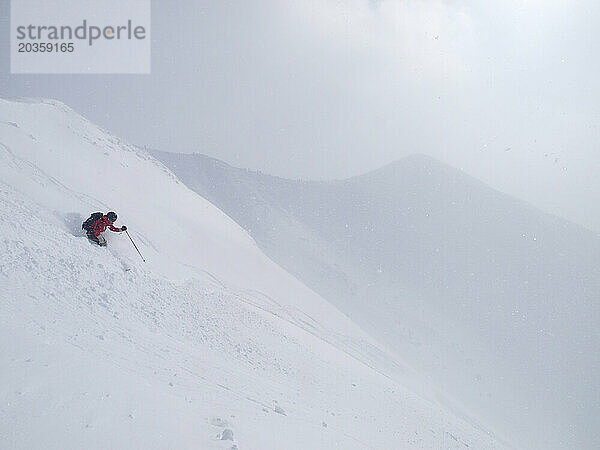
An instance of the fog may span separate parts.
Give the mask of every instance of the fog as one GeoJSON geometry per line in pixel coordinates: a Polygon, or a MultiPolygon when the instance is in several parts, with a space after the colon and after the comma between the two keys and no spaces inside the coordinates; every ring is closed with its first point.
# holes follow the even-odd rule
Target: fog
{"type": "Polygon", "coordinates": [[[600,4],[592,0],[573,2],[555,0],[463,1],[366,1],[331,2],[323,0],[295,2],[152,2],[152,75],[23,76],[9,74],[8,47],[8,0],[1,0],[0,95],[6,97],[38,96],[58,98],[110,131],[137,144],[166,151],[199,152],[244,167],[293,178],[332,179],[363,173],[415,152],[428,154],[483,180],[498,189],[600,232],[600,208],[597,201],[600,191],[600,61],[600,43],[595,28],[600,19],[600,4]]]}
{"type": "Polygon", "coordinates": [[[598,332],[600,287],[600,237],[494,190],[475,179],[423,155],[413,155],[368,174],[333,182],[312,182],[288,180],[232,167],[206,156],[154,152],[190,188],[219,207],[248,231],[267,255],[339,309],[406,362],[443,388],[442,402],[466,413],[520,449],[598,448],[598,390],[596,380],[600,378],[600,336],[598,332]]]}
{"type": "MultiPolygon", "coordinates": [[[[269,265],[259,277],[284,297],[289,287],[276,263],[293,275],[299,293],[288,309],[338,325],[351,320],[445,392],[436,401],[452,412],[479,421],[503,439],[531,448],[597,448],[598,415],[600,252],[600,42],[595,32],[600,21],[600,3],[592,0],[418,1],[410,0],[152,2],[152,73],[148,75],[11,75],[9,56],[9,0],[0,0],[0,96],[57,98],[90,120],[85,120],[58,101],[1,102],[3,178],[7,232],[15,255],[35,253],[40,270],[24,271],[28,258],[18,257],[12,286],[44,286],[49,267],[63,269],[61,281],[74,279],[65,298],[80,298],[78,269],[92,256],[77,247],[85,238],[50,227],[50,244],[38,239],[44,218],[88,213],[89,199],[118,211],[150,260],[162,270],[133,267],[145,274],[185,279],[198,261],[197,273],[263,293],[248,270],[260,259],[269,265]],[[177,175],[177,179],[144,151],[125,142],[152,150],[177,175]],[[58,247],[73,256],[75,263],[54,264],[58,247]],[[342,312],[336,320],[330,304],[307,295],[298,280],[342,312]],[[160,220],[174,221],[176,227],[143,219],[158,208],[160,220]],[[250,248],[257,259],[230,264],[250,248]],[[318,306],[307,313],[301,309],[311,297],[318,306]],[[177,264],[163,264],[166,254],[177,264]],[[22,283],[29,271],[37,277],[22,283]],[[179,180],[210,202],[190,192],[179,180]]],[[[349,377],[337,398],[356,398],[349,377]]],[[[273,317],[285,310],[276,300],[265,304],[273,317]]],[[[314,417],[334,411],[324,403],[314,407],[314,417]]],[[[380,414],[393,431],[399,421],[389,414],[380,414]]],[[[81,315],[71,322],[73,331],[87,326],[81,315]]],[[[348,417],[365,403],[358,401],[345,408],[348,417]]],[[[22,291],[26,301],[51,297],[22,291]]],[[[308,400],[329,389],[318,384],[308,400]]],[[[322,340],[343,334],[331,327],[322,340]]],[[[358,356],[379,359],[380,352],[358,356]]],[[[10,392],[28,392],[15,384],[10,392]]],[[[265,386],[263,399],[274,399],[265,386]]],[[[441,431],[432,442],[447,438],[441,431]]],[[[124,265],[119,278],[132,269],[124,265]]]]}

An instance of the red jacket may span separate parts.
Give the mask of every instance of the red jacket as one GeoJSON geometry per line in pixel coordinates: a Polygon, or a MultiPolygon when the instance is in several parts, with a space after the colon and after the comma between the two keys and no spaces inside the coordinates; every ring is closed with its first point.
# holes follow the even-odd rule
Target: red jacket
{"type": "Polygon", "coordinates": [[[119,232],[122,230],[119,228],[115,228],[112,224],[108,219],[106,215],[103,215],[103,217],[93,222],[89,229],[96,237],[106,230],[107,226],[112,232],[119,232]]]}

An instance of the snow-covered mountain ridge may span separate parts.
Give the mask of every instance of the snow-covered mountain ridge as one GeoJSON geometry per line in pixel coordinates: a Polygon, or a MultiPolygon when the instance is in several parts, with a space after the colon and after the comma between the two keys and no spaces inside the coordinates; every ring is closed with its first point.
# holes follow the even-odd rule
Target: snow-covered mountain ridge
{"type": "Polygon", "coordinates": [[[417,395],[405,386],[419,382],[401,361],[387,353],[352,321],[265,256],[245,231],[218,209],[182,184],[170,171],[145,152],[101,130],[58,101],[0,101],[0,363],[0,448],[299,448],[501,448],[499,441],[430,399],[417,395]],[[91,246],[81,234],[80,223],[91,211],[111,209],[119,214],[118,224],[126,224],[148,263],[143,263],[125,235],[107,232],[108,249],[91,246]]]}
{"type": "Polygon", "coordinates": [[[410,156],[370,173],[345,180],[329,181],[288,180],[234,167],[207,156],[154,152],[185,184],[213,203],[244,227],[268,255],[337,307],[403,359],[436,382],[474,416],[525,448],[597,448],[600,444],[596,431],[600,426],[600,326],[600,239],[597,234],[501,193],[462,172],[423,155],[410,156]]]}

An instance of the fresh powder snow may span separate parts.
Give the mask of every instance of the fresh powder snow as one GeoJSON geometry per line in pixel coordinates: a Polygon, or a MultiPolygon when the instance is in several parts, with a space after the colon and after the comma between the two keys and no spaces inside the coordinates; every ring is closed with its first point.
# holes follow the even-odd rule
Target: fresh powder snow
{"type": "Polygon", "coordinates": [[[600,377],[600,237],[595,233],[493,189],[473,177],[425,155],[411,155],[367,174],[342,180],[324,181],[289,180],[235,167],[203,155],[152,152],[188,186],[213,203],[244,227],[268,256],[336,306],[398,356],[439,385],[446,396],[439,399],[456,411],[464,411],[516,444],[529,448],[600,448],[600,399],[597,394],[600,377]]]}
{"type": "Polygon", "coordinates": [[[116,448],[288,449],[445,448],[504,448],[508,444],[466,416],[460,416],[437,400],[441,393],[396,355],[387,351],[347,316],[268,258],[240,226],[207,200],[186,187],[172,172],[146,152],[98,128],[59,101],[41,100],[0,101],[0,447],[13,449],[116,448]],[[109,247],[90,246],[79,225],[92,211],[117,211],[117,226],[125,225],[147,261],[143,262],[124,233],[105,232],[109,247]]]}

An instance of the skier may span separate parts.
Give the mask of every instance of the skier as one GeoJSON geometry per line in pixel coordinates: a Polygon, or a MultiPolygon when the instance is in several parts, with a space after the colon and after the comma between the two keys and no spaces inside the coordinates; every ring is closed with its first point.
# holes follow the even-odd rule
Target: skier
{"type": "Polygon", "coordinates": [[[82,225],[82,229],[86,230],[87,237],[89,241],[100,246],[107,246],[106,241],[102,234],[106,229],[107,227],[114,232],[119,232],[126,231],[128,227],[124,226],[120,228],[115,227],[113,224],[117,219],[117,214],[111,210],[105,215],[100,212],[93,213],[82,225]]]}

